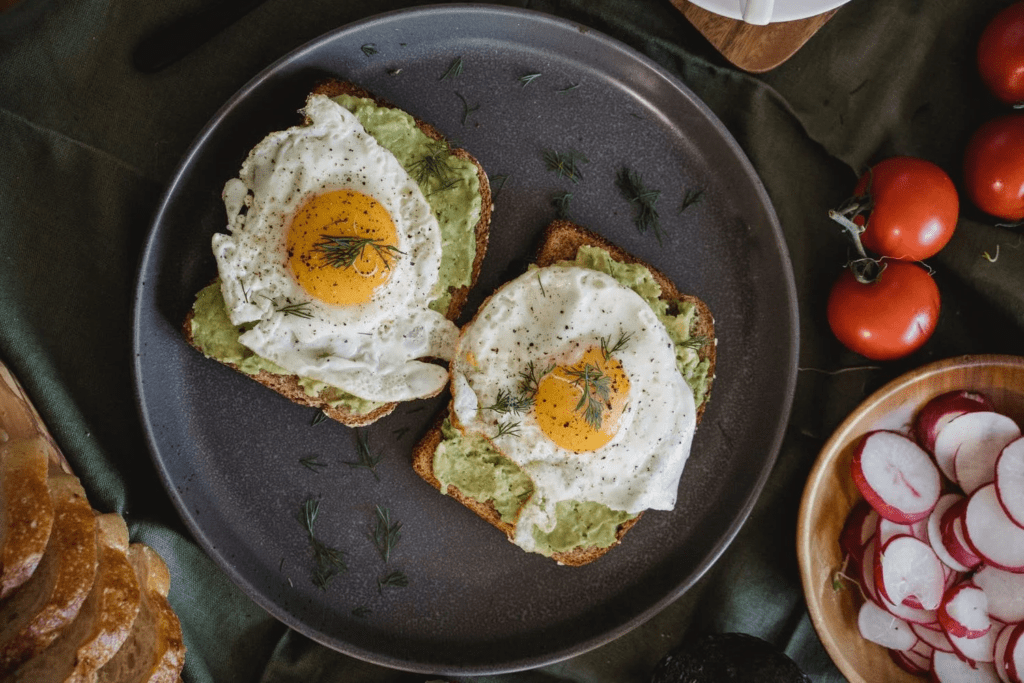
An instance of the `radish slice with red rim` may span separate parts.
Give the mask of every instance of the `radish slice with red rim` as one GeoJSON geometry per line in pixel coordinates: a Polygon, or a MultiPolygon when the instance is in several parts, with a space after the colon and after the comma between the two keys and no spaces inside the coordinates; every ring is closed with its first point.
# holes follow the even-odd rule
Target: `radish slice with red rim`
{"type": "Polygon", "coordinates": [[[916,623],[910,623],[911,628],[921,641],[926,643],[934,649],[946,652],[954,652],[954,648],[946,635],[944,630],[916,623]]]}
{"type": "Polygon", "coordinates": [[[985,563],[1010,572],[1024,572],[1024,529],[1014,523],[1006,514],[999,502],[995,490],[995,483],[990,483],[977,490],[968,500],[963,520],[964,537],[971,548],[985,563]]]}
{"type": "Polygon", "coordinates": [[[933,679],[939,683],[999,683],[998,677],[992,664],[979,662],[972,664],[963,660],[955,654],[937,651],[933,654],[931,672],[933,679]]]}
{"type": "Polygon", "coordinates": [[[892,538],[882,546],[875,577],[876,586],[883,597],[893,603],[902,603],[925,610],[933,610],[939,607],[945,587],[945,573],[942,563],[929,544],[909,535],[899,535],[892,538]],[[905,602],[908,597],[913,597],[915,601],[905,602]]]}
{"type": "Polygon", "coordinates": [[[877,512],[872,509],[866,500],[860,500],[851,510],[848,515],[839,539],[840,548],[845,554],[850,556],[855,562],[859,562],[868,542],[877,530],[879,517],[877,512]]]}
{"type": "Polygon", "coordinates": [[[858,614],[858,628],[862,637],[884,647],[899,650],[908,650],[916,644],[918,638],[907,622],[892,615],[874,603],[867,601],[862,604],[858,614]]]}
{"type": "Polygon", "coordinates": [[[913,441],[905,436],[896,432],[882,430],[868,433],[863,437],[854,454],[851,466],[852,477],[857,487],[868,502],[882,517],[897,523],[910,524],[927,517],[938,501],[941,487],[941,476],[930,456],[913,441]]]}
{"type": "Polygon", "coordinates": [[[1006,672],[1012,683],[1022,683],[1022,676],[1024,676],[1024,636],[1024,623],[1013,625],[1007,644],[1003,659],[1006,668],[1006,672]]]}
{"type": "Polygon", "coordinates": [[[1014,626],[1009,624],[1001,627],[995,638],[993,653],[993,665],[999,678],[1002,683],[1012,683],[1007,670],[1007,664],[1005,656],[1006,652],[1014,626]]]}
{"type": "Polygon", "coordinates": [[[1008,572],[992,566],[984,565],[977,570],[971,580],[984,591],[988,598],[988,609],[990,616],[1005,623],[1011,623],[1024,621],[1024,574],[1008,572]]]}
{"type": "Polygon", "coordinates": [[[995,467],[995,474],[996,492],[1000,502],[1009,518],[1019,526],[1024,527],[1024,438],[1013,441],[1005,447],[996,462],[995,467]]]}
{"type": "Polygon", "coordinates": [[[954,558],[943,541],[940,524],[944,514],[955,504],[965,498],[959,493],[952,492],[944,495],[940,498],[928,519],[927,526],[928,540],[933,549],[944,564],[957,572],[968,572],[969,568],[954,558]]]}
{"type": "Polygon", "coordinates": [[[966,390],[955,390],[938,395],[927,402],[918,412],[914,421],[914,433],[922,447],[930,452],[934,451],[936,438],[939,431],[954,418],[965,413],[988,410],[993,410],[992,401],[985,394],[966,390]]]}
{"type": "Polygon", "coordinates": [[[957,443],[953,464],[956,480],[964,492],[969,495],[982,486],[994,480],[996,460],[1005,446],[1021,436],[1020,428],[1014,420],[1000,413],[988,411],[967,413],[952,420],[940,433],[940,439],[945,439],[947,433],[953,433],[952,439],[957,443]]]}
{"type": "Polygon", "coordinates": [[[982,589],[970,582],[962,582],[947,591],[938,610],[939,622],[948,635],[963,638],[980,638],[991,630],[992,622],[988,612],[988,597],[982,589]]]}
{"type": "Polygon", "coordinates": [[[940,535],[945,548],[952,558],[962,566],[972,569],[980,565],[982,561],[968,544],[964,536],[963,527],[963,521],[968,502],[968,498],[963,498],[952,505],[944,514],[940,522],[940,535]]]}
{"type": "Polygon", "coordinates": [[[918,676],[924,675],[928,673],[930,666],[930,660],[925,660],[923,664],[918,656],[911,653],[892,649],[888,649],[887,651],[894,663],[905,671],[913,675],[918,676]]]}

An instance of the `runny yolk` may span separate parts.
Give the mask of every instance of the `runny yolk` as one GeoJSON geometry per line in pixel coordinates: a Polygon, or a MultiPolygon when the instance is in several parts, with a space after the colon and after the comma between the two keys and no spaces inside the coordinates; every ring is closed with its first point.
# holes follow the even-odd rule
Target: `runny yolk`
{"type": "Polygon", "coordinates": [[[534,413],[540,428],[554,442],[561,447],[578,453],[596,450],[610,441],[616,434],[629,390],[629,381],[618,359],[606,357],[600,348],[592,347],[586,351],[579,362],[566,366],[559,366],[539,380],[534,400],[534,413]]]}
{"type": "Polygon", "coordinates": [[[293,218],[286,239],[286,246],[289,265],[296,280],[309,295],[323,302],[338,305],[348,305],[369,302],[375,289],[389,281],[394,263],[403,255],[398,250],[397,230],[387,210],[374,198],[353,190],[337,190],[314,196],[300,207],[293,218]]]}

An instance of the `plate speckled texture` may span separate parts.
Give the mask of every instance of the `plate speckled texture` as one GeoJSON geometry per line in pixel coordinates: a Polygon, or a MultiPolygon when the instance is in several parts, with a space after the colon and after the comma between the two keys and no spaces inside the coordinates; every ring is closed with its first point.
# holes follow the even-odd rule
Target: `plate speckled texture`
{"type": "Polygon", "coordinates": [[[294,629],[345,653],[387,666],[423,672],[480,673],[524,669],[567,658],[607,642],[649,618],[689,588],[724,550],[751,509],[778,452],[795,384],[797,343],[795,290],[787,252],[770,201],[745,156],[718,120],[684,85],[641,54],[593,30],[536,12],[475,5],[439,6],[387,14],[336,30],[284,57],[248,83],[215,115],[185,156],[163,199],[143,256],[136,293],[134,329],[135,370],[140,411],[157,467],[178,509],[202,546],[256,602],[294,629]],[[195,293],[216,274],[209,238],[226,225],[219,193],[252,146],[269,132],[295,124],[307,90],[323,74],[350,79],[436,126],[480,160],[497,186],[491,240],[480,280],[463,314],[467,320],[490,290],[522,270],[542,229],[555,215],[554,196],[572,191],[571,216],[666,272],[683,290],[701,295],[715,313],[719,340],[717,380],[672,512],[649,512],[618,548],[591,565],[572,569],[520,550],[462,506],[431,489],[410,468],[410,450],[447,398],[412,402],[365,430],[372,450],[384,458],[374,471],[343,464],[357,460],[357,433],[330,420],[311,427],[312,411],[295,405],[190,349],[178,331],[195,293]],[[311,582],[312,556],[297,513],[310,496],[321,499],[316,535],[345,552],[348,569],[322,591],[311,582]],[[631,206],[615,188],[615,174],[623,166],[640,172],[649,186],[660,191],[664,243],[636,229],[631,206]],[[378,504],[403,524],[402,537],[386,565],[368,537],[378,504]],[[580,151],[589,158],[578,185],[545,169],[542,157],[546,149],[580,151]],[[377,578],[395,569],[406,573],[408,587],[378,589],[377,578]],[[678,212],[689,190],[703,190],[702,201],[678,212]],[[459,77],[440,78],[458,56],[465,66],[459,77]],[[313,472],[299,461],[310,456],[327,465],[313,472]],[[543,74],[525,86],[521,75],[543,74]]]}

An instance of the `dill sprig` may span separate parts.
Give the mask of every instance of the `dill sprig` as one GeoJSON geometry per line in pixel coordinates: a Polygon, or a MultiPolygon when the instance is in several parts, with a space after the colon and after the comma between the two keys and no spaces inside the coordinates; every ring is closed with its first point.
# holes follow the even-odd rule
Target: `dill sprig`
{"type": "Polygon", "coordinates": [[[462,101],[463,107],[463,111],[461,121],[462,125],[465,126],[468,120],[470,114],[480,109],[480,103],[473,106],[470,106],[466,98],[458,92],[454,94],[462,101]]]}
{"type": "Polygon", "coordinates": [[[299,463],[311,471],[318,472],[322,469],[327,467],[327,464],[320,460],[318,456],[307,456],[309,457],[300,458],[299,463]]]}
{"type": "Polygon", "coordinates": [[[518,415],[527,411],[533,406],[534,401],[533,397],[525,394],[512,394],[512,392],[505,389],[499,390],[493,405],[484,407],[483,410],[490,410],[502,414],[510,414],[518,415]]]}
{"type": "Polygon", "coordinates": [[[276,312],[280,312],[286,315],[290,315],[305,319],[310,319],[314,316],[311,310],[312,303],[308,301],[306,302],[292,303],[276,308],[276,312]]]}
{"type": "Polygon", "coordinates": [[[405,255],[397,247],[383,243],[373,238],[369,238],[350,236],[334,236],[326,234],[321,234],[321,241],[314,245],[314,248],[321,252],[325,264],[335,268],[346,268],[351,267],[367,247],[374,248],[389,271],[391,266],[390,260],[398,255],[405,255]]]}
{"type": "Polygon", "coordinates": [[[579,83],[575,83],[568,86],[557,91],[557,93],[563,93],[570,92],[580,87],[582,85],[579,83]]]}
{"type": "Polygon", "coordinates": [[[506,421],[498,424],[498,428],[494,438],[496,439],[503,436],[520,437],[520,427],[521,423],[517,421],[506,421]]]}
{"type": "Polygon", "coordinates": [[[370,449],[368,432],[361,430],[357,430],[357,461],[346,461],[344,464],[354,468],[359,467],[363,467],[367,469],[374,475],[375,479],[380,480],[379,476],[374,467],[381,462],[383,456],[379,454],[373,454],[370,449]]]}
{"type": "Polygon", "coordinates": [[[391,522],[389,508],[382,508],[378,505],[376,509],[376,523],[372,530],[372,538],[385,563],[389,561],[391,552],[400,540],[402,523],[397,521],[391,522]]]}
{"type": "Polygon", "coordinates": [[[315,426],[323,422],[328,419],[328,415],[324,411],[323,409],[317,409],[316,413],[310,422],[310,426],[315,426]]]}
{"type": "Polygon", "coordinates": [[[610,401],[611,382],[610,377],[602,372],[594,365],[586,362],[582,367],[578,366],[566,370],[567,374],[573,379],[572,385],[581,388],[581,399],[574,409],[578,411],[582,410],[584,419],[594,430],[599,429],[601,425],[603,407],[610,401]]]}
{"type": "Polygon", "coordinates": [[[567,220],[571,219],[570,208],[571,201],[574,195],[570,192],[566,192],[554,197],[553,202],[557,211],[557,217],[560,219],[567,220]]]}
{"type": "Polygon", "coordinates": [[[694,350],[698,350],[710,342],[711,338],[705,335],[694,335],[678,344],[683,347],[694,350]]]}
{"type": "Polygon", "coordinates": [[[499,193],[508,181],[511,176],[508,174],[500,174],[492,177],[490,182],[492,194],[494,197],[499,193]]]}
{"type": "Polygon", "coordinates": [[[370,56],[374,55],[378,53],[375,43],[369,43],[361,46],[361,50],[365,55],[370,56]]]}
{"type": "Polygon", "coordinates": [[[408,426],[403,426],[393,430],[392,433],[396,439],[401,439],[412,429],[408,426]]]}
{"type": "Polygon", "coordinates": [[[548,170],[556,172],[559,178],[565,177],[570,179],[574,183],[578,183],[582,178],[582,173],[579,164],[584,163],[589,163],[589,159],[584,155],[578,151],[572,150],[568,152],[557,152],[553,150],[546,150],[543,155],[543,158],[548,170]]]}
{"type": "Polygon", "coordinates": [[[447,140],[436,140],[431,143],[426,154],[421,158],[411,164],[409,170],[411,170],[414,178],[420,185],[427,185],[430,181],[435,180],[444,185],[452,182],[454,171],[450,163],[451,155],[450,148],[447,140]]]}
{"type": "Polygon", "coordinates": [[[631,333],[622,333],[615,345],[609,346],[610,338],[600,338],[600,345],[604,359],[607,360],[615,353],[623,349],[627,345],[631,338],[631,333]]]}
{"type": "Polygon", "coordinates": [[[403,572],[396,570],[377,578],[378,590],[380,594],[383,594],[383,589],[386,587],[406,587],[408,584],[408,578],[403,572]]]}
{"type": "Polygon", "coordinates": [[[537,79],[543,75],[540,73],[530,73],[532,74],[527,74],[520,77],[519,80],[523,87],[525,87],[530,84],[537,79]]]}
{"type": "Polygon", "coordinates": [[[622,168],[617,175],[616,183],[625,198],[636,206],[634,221],[640,232],[645,232],[649,229],[653,229],[660,245],[662,241],[659,215],[655,205],[661,194],[660,190],[651,190],[644,185],[641,175],[633,170],[622,168]]]}
{"type": "Polygon", "coordinates": [[[319,510],[320,499],[309,498],[304,503],[300,512],[300,520],[305,528],[314,557],[313,584],[325,591],[330,580],[337,574],[343,571],[347,571],[342,551],[331,547],[322,542],[315,534],[315,525],[319,510]]]}
{"type": "Polygon", "coordinates": [[[461,56],[453,60],[448,68],[438,80],[443,80],[461,75],[463,68],[463,61],[461,56]]]}
{"type": "Polygon", "coordinates": [[[536,394],[539,387],[539,380],[550,372],[554,370],[554,364],[550,365],[542,371],[538,372],[534,362],[532,360],[528,362],[526,370],[519,373],[520,381],[519,390],[522,395],[530,397],[532,399],[536,394]]]}
{"type": "Polygon", "coordinates": [[[679,213],[681,213],[691,206],[700,202],[703,197],[703,190],[688,190],[685,195],[679,210],[679,213]]]}

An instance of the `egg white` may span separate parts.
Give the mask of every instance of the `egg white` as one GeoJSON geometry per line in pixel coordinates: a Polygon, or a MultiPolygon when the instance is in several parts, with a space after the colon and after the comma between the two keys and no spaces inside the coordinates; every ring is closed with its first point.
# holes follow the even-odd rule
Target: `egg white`
{"type": "Polygon", "coordinates": [[[238,178],[228,181],[223,191],[229,234],[216,233],[212,241],[228,315],[233,325],[254,324],[238,341],[289,372],[333,385],[363,399],[384,402],[401,401],[434,395],[446,385],[448,374],[444,368],[419,358],[451,359],[458,331],[453,323],[427,307],[440,290],[441,233],[436,219],[420,189],[394,156],[369,135],[352,113],[323,95],[312,95],[303,110],[309,124],[272,133],[254,147],[242,165],[238,178]],[[292,216],[313,195],[344,189],[356,190],[381,202],[396,225],[400,255],[391,266],[390,280],[376,289],[369,302],[349,306],[332,305],[311,298],[292,276],[284,246],[292,216]],[[302,317],[282,310],[302,303],[302,317]]]}
{"type": "Polygon", "coordinates": [[[516,543],[528,550],[533,548],[533,524],[546,532],[555,528],[555,505],[560,501],[591,501],[634,514],[647,509],[672,509],[694,434],[696,410],[692,391],[677,370],[673,343],[663,325],[641,296],[604,273],[580,267],[558,265],[531,270],[503,286],[487,301],[475,319],[463,329],[452,364],[453,407],[457,423],[464,433],[485,436],[532,479],[536,492],[523,507],[516,528],[516,543]],[[515,391],[531,360],[536,368],[572,362],[585,348],[599,346],[602,339],[614,341],[623,334],[630,335],[627,345],[613,355],[621,362],[629,382],[628,399],[613,439],[607,444],[591,452],[576,453],[559,446],[544,434],[531,411],[513,417],[481,407],[494,405],[500,391],[515,391]],[[511,420],[519,421],[517,433],[497,436],[499,424],[511,420]]]}

